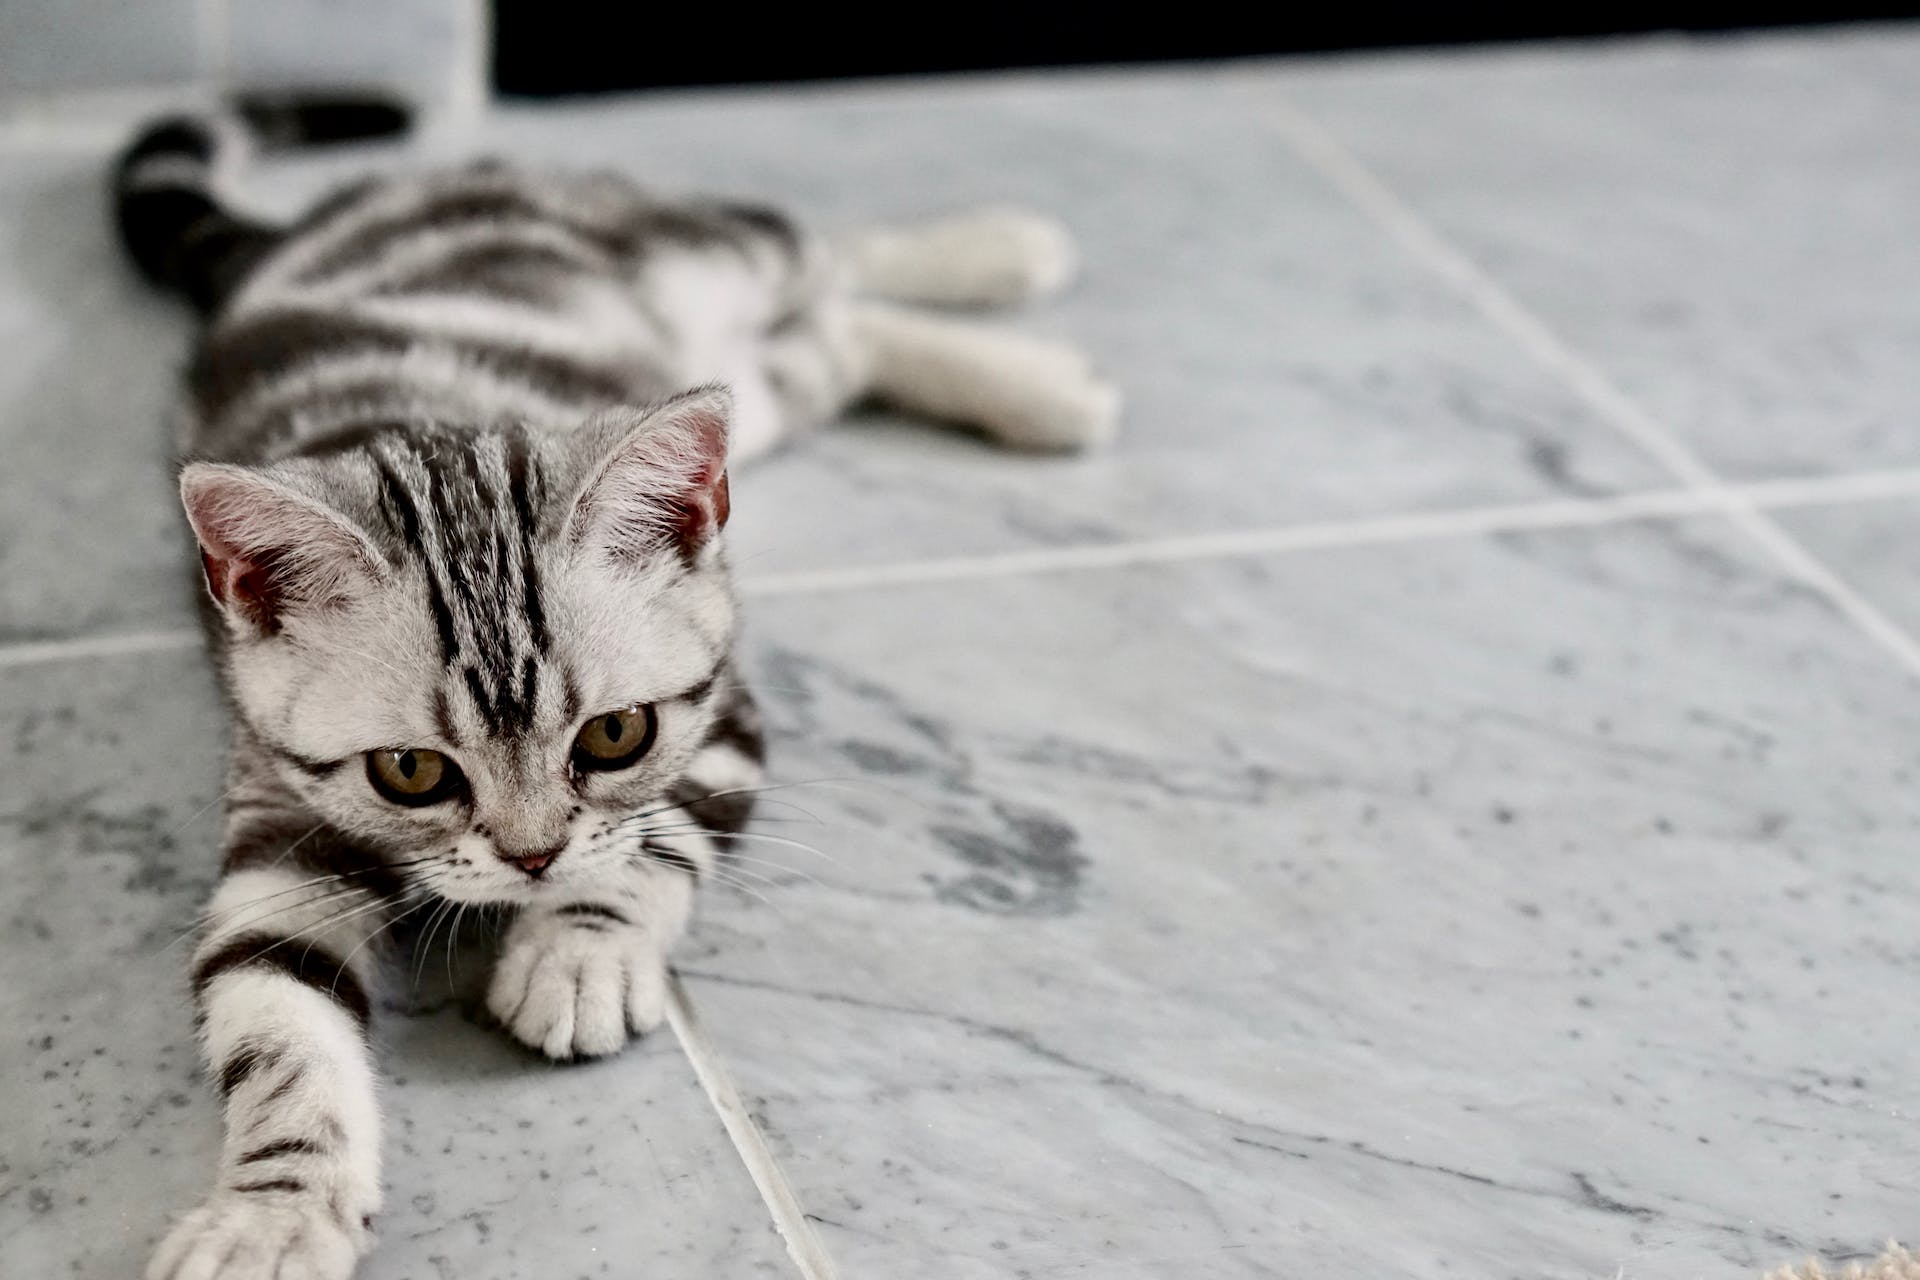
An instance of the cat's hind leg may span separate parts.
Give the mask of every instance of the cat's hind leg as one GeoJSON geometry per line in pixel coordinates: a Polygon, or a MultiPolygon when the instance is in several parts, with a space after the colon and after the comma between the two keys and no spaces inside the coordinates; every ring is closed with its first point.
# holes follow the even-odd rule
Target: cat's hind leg
{"type": "Polygon", "coordinates": [[[997,211],[906,230],[869,233],[831,250],[799,234],[778,214],[735,206],[690,206],[682,215],[699,218],[704,234],[696,243],[664,245],[642,264],[634,283],[672,351],[671,371],[684,386],[724,381],[735,397],[729,460],[738,464],[834,417],[867,396],[912,413],[971,426],[1010,446],[1045,451],[1080,449],[1110,437],[1118,415],[1119,395],[1071,348],[1047,340],[909,311],[861,295],[982,304],[1026,298],[1062,285],[1072,271],[1072,244],[1054,224],[1027,214],[997,211]]]}
{"type": "Polygon", "coordinates": [[[1086,357],[1071,347],[1025,334],[918,313],[874,302],[854,305],[849,318],[865,362],[868,390],[874,398],[903,410],[979,429],[1002,444],[1039,451],[1077,450],[1101,443],[1113,436],[1121,401],[1116,388],[1095,375],[1086,357]]]}
{"type": "Polygon", "coordinates": [[[907,226],[868,229],[843,237],[833,246],[853,293],[871,298],[936,305],[989,307],[1015,304],[1055,293],[1071,281],[1078,263],[1071,235],[1054,220],[1018,209],[993,208],[907,226]]]}

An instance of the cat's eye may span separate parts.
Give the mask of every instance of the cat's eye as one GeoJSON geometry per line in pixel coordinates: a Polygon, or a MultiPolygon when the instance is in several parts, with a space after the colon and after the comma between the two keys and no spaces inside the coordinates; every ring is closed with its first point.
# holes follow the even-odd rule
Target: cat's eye
{"type": "Polygon", "coordinates": [[[597,715],[583,726],[576,738],[572,751],[574,768],[583,771],[603,771],[624,769],[637,762],[652,745],[657,731],[657,720],[652,705],[638,704],[597,715]]]}
{"type": "Polygon", "coordinates": [[[450,797],[462,787],[464,778],[457,765],[449,758],[438,752],[422,748],[375,750],[367,754],[367,772],[371,785],[385,798],[400,805],[419,806],[437,803],[450,797]]]}

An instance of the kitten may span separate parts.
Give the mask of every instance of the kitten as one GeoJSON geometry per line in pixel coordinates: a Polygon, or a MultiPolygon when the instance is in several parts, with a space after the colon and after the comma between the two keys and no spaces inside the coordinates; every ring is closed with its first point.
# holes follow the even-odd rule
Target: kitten
{"type": "Polygon", "coordinates": [[[1117,400],[1070,350],[872,301],[1011,302],[1062,283],[1071,248],[1051,223],[1009,212],[822,244],[771,211],[713,202],[663,202],[610,175],[535,176],[494,164],[350,187],[287,228],[240,217],[217,199],[213,177],[242,138],[233,122],[208,117],[156,125],[125,154],[116,177],[117,212],[127,249],[149,278],[190,298],[208,321],[184,381],[182,500],[202,555],[210,643],[233,717],[223,878],[207,910],[190,970],[206,1062],[225,1102],[226,1138],[215,1191],[159,1245],[150,1278],[346,1277],[367,1248],[380,1198],[380,1122],[366,1031],[390,927],[467,906],[512,909],[486,1003],[511,1036],[557,1059],[606,1054],[662,1021],[668,953],[687,925],[696,884],[747,816],[762,764],[760,723],[732,659],[736,613],[723,546],[729,467],[870,397],[972,426],[1017,447],[1076,448],[1110,431],[1117,400]]]}

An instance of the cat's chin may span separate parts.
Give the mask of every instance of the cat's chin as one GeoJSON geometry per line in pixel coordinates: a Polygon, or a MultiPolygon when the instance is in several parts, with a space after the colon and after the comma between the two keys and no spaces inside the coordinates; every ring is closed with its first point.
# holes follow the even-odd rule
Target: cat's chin
{"type": "Polygon", "coordinates": [[[467,885],[446,886],[436,891],[437,897],[459,906],[486,907],[520,907],[544,901],[556,901],[576,886],[568,886],[541,881],[522,885],[485,886],[467,885]]]}
{"type": "Polygon", "coordinates": [[[495,882],[491,877],[479,882],[454,880],[433,886],[434,893],[443,900],[462,906],[522,907],[534,904],[560,902],[572,897],[592,894],[608,887],[605,878],[588,873],[567,874],[557,866],[552,872],[536,880],[515,872],[512,880],[504,876],[495,882]]]}

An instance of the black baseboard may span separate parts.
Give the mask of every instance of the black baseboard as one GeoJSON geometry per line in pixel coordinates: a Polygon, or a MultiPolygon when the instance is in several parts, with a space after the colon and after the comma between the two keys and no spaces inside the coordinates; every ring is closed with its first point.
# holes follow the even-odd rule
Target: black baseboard
{"type": "Polygon", "coordinates": [[[1037,4],[1004,14],[982,6],[947,28],[928,24],[922,7],[902,7],[894,24],[875,32],[809,6],[731,11],[582,3],[578,0],[495,0],[495,87],[502,93],[543,96],[697,85],[795,81],[1021,67],[1191,60],[1329,50],[1594,36],[1665,30],[1708,32],[1920,16],[1920,4],[1774,5],[1707,4],[1546,6],[1539,13],[1358,10],[1302,16],[1290,5],[1278,13],[1174,13],[1154,7],[1135,11],[1119,6],[1089,14],[1087,7],[1037,4]]]}

